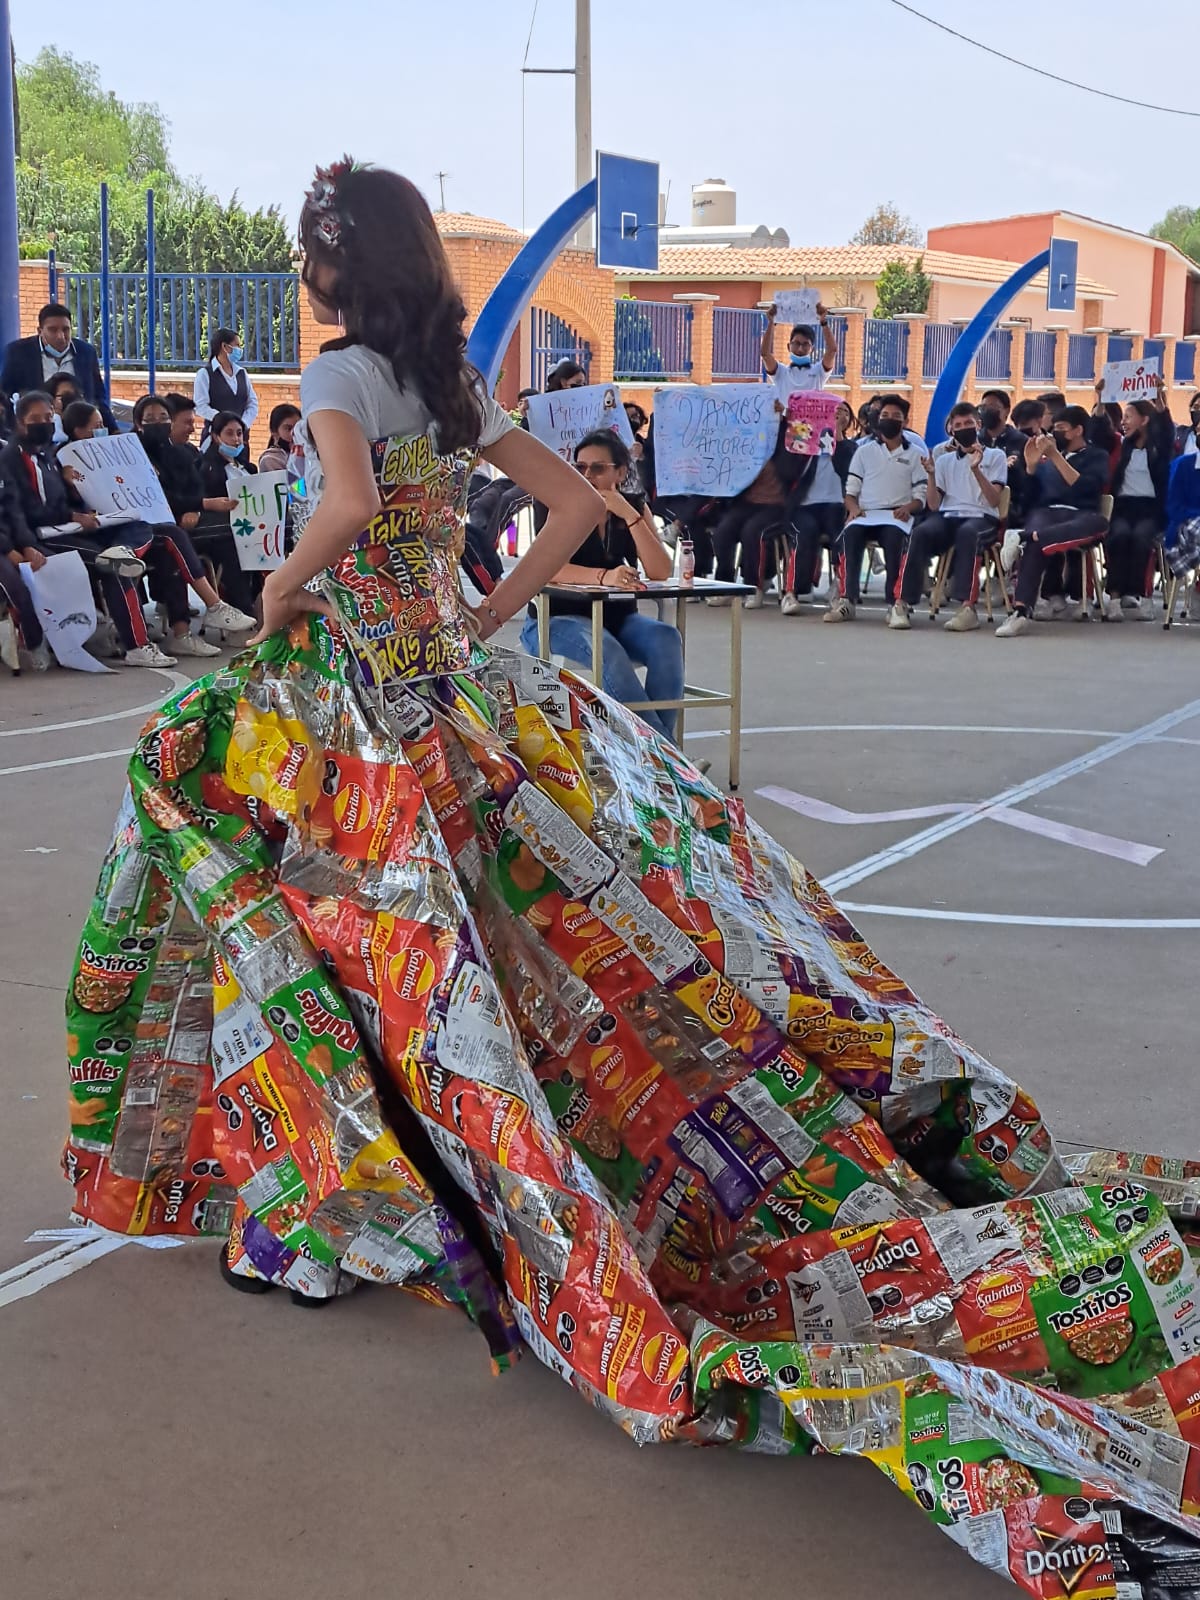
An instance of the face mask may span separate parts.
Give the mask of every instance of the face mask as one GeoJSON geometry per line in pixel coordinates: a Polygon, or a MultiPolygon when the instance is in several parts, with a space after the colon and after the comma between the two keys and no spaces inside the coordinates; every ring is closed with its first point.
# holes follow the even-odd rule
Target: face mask
{"type": "Polygon", "coordinates": [[[985,429],[989,431],[996,429],[1001,424],[1002,414],[998,408],[992,407],[983,407],[980,414],[981,421],[985,429]]]}
{"type": "Polygon", "coordinates": [[[1065,453],[1071,449],[1066,432],[1056,429],[1053,434],[1055,444],[1061,452],[1065,453]]]}
{"type": "Polygon", "coordinates": [[[30,449],[37,449],[48,445],[52,442],[54,429],[52,422],[27,422],[22,425],[22,435],[25,445],[30,449]]]}
{"type": "Polygon", "coordinates": [[[220,453],[228,459],[233,460],[240,456],[242,452],[242,446],[219,443],[218,448],[220,453]]]}
{"type": "Polygon", "coordinates": [[[158,422],[142,424],[140,435],[147,451],[164,447],[170,440],[171,424],[158,422]]]}
{"type": "Polygon", "coordinates": [[[109,432],[107,428],[103,426],[94,429],[92,433],[92,437],[107,437],[109,432]]]}
{"type": "Polygon", "coordinates": [[[55,361],[60,362],[66,357],[70,350],[70,342],[64,350],[59,350],[42,340],[41,345],[43,353],[55,361]]]}
{"type": "Polygon", "coordinates": [[[791,366],[801,368],[809,368],[812,364],[812,360],[811,356],[799,356],[792,354],[790,362],[791,366]]]}
{"type": "Polygon", "coordinates": [[[243,355],[243,347],[239,346],[230,347],[228,353],[232,362],[241,362],[243,355]]]}
{"type": "Polygon", "coordinates": [[[974,427],[964,427],[954,431],[952,436],[954,441],[960,449],[967,450],[976,444],[978,437],[978,430],[974,427]]]}
{"type": "Polygon", "coordinates": [[[887,418],[878,420],[876,427],[879,434],[885,439],[891,440],[899,437],[903,429],[903,423],[897,418],[887,418]]]}

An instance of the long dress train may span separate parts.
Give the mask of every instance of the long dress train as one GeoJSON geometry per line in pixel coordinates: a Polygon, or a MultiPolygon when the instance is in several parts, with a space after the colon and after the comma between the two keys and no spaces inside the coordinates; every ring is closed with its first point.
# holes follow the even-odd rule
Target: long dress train
{"type": "Polygon", "coordinates": [[[1186,1231],[1200,1188],[1193,1166],[1099,1152],[1067,1170],[1033,1102],[943,1023],[878,959],[813,878],[673,747],[589,684],[523,655],[471,645],[454,578],[469,465],[414,437],[376,445],[381,514],[330,577],[341,620],[306,619],[175,696],[143,731],[68,993],[72,1123],[64,1160],[79,1218],[121,1232],[227,1235],[232,1268],[325,1297],[366,1281],[400,1286],[466,1310],[501,1366],[524,1344],[642,1443],[675,1438],[777,1452],[865,1454],[971,1554],[1037,1596],[1157,1596],[1163,1572],[1200,1559],[1200,1298],[1186,1231]]]}

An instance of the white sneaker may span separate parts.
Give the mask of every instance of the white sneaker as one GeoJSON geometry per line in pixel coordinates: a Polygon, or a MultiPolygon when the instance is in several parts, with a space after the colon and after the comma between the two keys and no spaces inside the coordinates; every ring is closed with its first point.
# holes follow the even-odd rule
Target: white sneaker
{"type": "Polygon", "coordinates": [[[1068,610],[1068,603],[1062,595],[1055,595],[1047,599],[1039,599],[1034,610],[1034,620],[1059,620],[1065,617],[1068,610]]]}
{"type": "Polygon", "coordinates": [[[1031,620],[1025,613],[1015,612],[995,630],[995,637],[1007,638],[1020,636],[1028,631],[1032,625],[1031,620]]]}
{"type": "Polygon", "coordinates": [[[944,625],[944,631],[953,632],[964,632],[977,630],[980,625],[978,614],[975,608],[968,604],[964,604],[959,609],[944,625]]]}
{"type": "Polygon", "coordinates": [[[1121,607],[1130,620],[1154,621],[1154,604],[1153,597],[1124,596],[1121,599],[1121,607]]]}
{"type": "Polygon", "coordinates": [[[1063,620],[1078,622],[1090,622],[1091,613],[1089,607],[1083,600],[1069,599],[1067,603],[1067,607],[1063,620]]]}
{"type": "Polygon", "coordinates": [[[48,646],[44,639],[38,646],[30,650],[22,650],[19,654],[21,665],[39,673],[47,672],[52,663],[52,657],[48,646]]]}
{"type": "Polygon", "coordinates": [[[124,580],[135,581],[139,580],[144,576],[146,569],[145,563],[128,546],[114,545],[98,553],[94,563],[97,571],[113,574],[124,580]]]}
{"type": "Polygon", "coordinates": [[[855,619],[855,604],[843,597],[839,597],[831,605],[822,618],[823,623],[841,623],[855,619]]]}
{"type": "Polygon", "coordinates": [[[0,662],[9,667],[12,672],[17,673],[21,670],[18,642],[15,628],[10,618],[0,616],[0,662]]]}
{"type": "Polygon", "coordinates": [[[909,613],[909,608],[904,602],[897,602],[891,608],[888,614],[887,623],[888,628],[899,631],[907,631],[911,629],[911,623],[909,613]]]}
{"type": "Polygon", "coordinates": [[[162,652],[155,643],[151,642],[145,646],[126,652],[123,658],[124,665],[143,668],[167,668],[177,665],[176,658],[162,652]]]}
{"type": "Polygon", "coordinates": [[[204,620],[208,624],[227,632],[252,631],[259,625],[254,617],[239,610],[225,601],[219,601],[217,605],[209,607],[204,620]]]}
{"type": "Polygon", "coordinates": [[[755,610],[763,608],[765,600],[764,590],[760,589],[755,589],[753,593],[746,597],[743,602],[743,608],[747,611],[755,610]]]}
{"type": "Polygon", "coordinates": [[[782,598],[781,605],[781,614],[787,616],[800,614],[804,608],[803,602],[799,596],[791,593],[785,593],[782,598]]]}
{"type": "Polygon", "coordinates": [[[1123,602],[1115,597],[1108,597],[1105,602],[1103,612],[1103,619],[1107,622],[1124,622],[1125,614],[1122,608],[1123,602]]]}
{"type": "Polygon", "coordinates": [[[207,657],[215,657],[221,654],[220,648],[199,635],[185,634],[181,636],[172,636],[171,646],[178,656],[207,657]]]}
{"type": "Polygon", "coordinates": [[[1021,546],[1021,540],[1019,530],[1010,529],[1006,531],[999,558],[1002,571],[1006,574],[1011,573],[1016,562],[1021,546]]]}
{"type": "Polygon", "coordinates": [[[731,597],[724,595],[707,596],[707,605],[714,608],[729,607],[731,604],[731,597]]]}

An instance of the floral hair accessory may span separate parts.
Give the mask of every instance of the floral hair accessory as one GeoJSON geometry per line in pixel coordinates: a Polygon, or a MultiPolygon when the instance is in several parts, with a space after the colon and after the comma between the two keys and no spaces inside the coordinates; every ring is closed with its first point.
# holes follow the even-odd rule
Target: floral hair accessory
{"type": "Polygon", "coordinates": [[[337,206],[337,188],[341,179],[357,168],[355,162],[348,156],[326,168],[317,168],[312,186],[305,199],[305,209],[312,217],[312,234],[331,250],[342,248],[351,221],[342,215],[337,206]]]}

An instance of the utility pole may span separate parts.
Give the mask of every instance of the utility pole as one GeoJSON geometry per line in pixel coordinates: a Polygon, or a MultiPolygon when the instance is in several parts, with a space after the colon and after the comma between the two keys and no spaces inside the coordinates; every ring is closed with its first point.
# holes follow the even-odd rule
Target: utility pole
{"type": "MultiPolygon", "coordinates": [[[[577,188],[589,182],[593,174],[591,86],[591,0],[576,0],[575,55],[575,175],[577,188]]],[[[577,248],[589,250],[593,248],[593,223],[590,216],[574,237],[577,248]]]]}
{"type": "Polygon", "coordinates": [[[15,170],[16,148],[14,108],[14,79],[9,0],[0,0],[0,55],[3,61],[3,82],[0,86],[0,347],[20,336],[18,226],[15,170]]]}
{"type": "Polygon", "coordinates": [[[445,200],[445,180],[450,174],[445,171],[439,171],[435,174],[439,182],[440,190],[440,210],[444,213],[446,209],[445,200]]]}
{"type": "MultiPolygon", "coordinates": [[[[574,68],[536,68],[522,67],[522,76],[537,75],[558,75],[573,76],[575,80],[575,177],[577,189],[590,182],[594,174],[594,159],[592,145],[591,90],[591,31],[590,0],[576,0],[575,63],[574,68]]],[[[590,217],[575,234],[573,243],[576,248],[591,250],[593,246],[592,221],[590,217]]]]}

